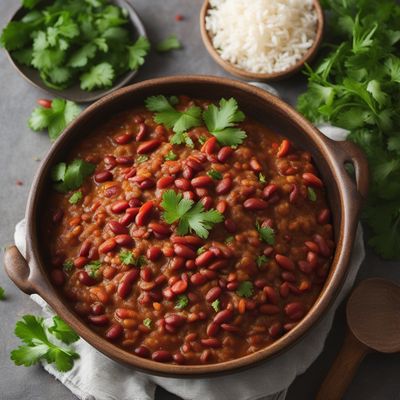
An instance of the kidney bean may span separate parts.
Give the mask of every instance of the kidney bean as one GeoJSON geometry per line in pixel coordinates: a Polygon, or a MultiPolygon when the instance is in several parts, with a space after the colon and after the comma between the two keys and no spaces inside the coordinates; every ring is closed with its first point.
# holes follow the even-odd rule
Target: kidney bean
{"type": "Polygon", "coordinates": [[[171,288],[164,288],[162,291],[163,296],[168,300],[172,300],[175,296],[175,294],[176,293],[172,292],[171,288]]]}
{"type": "Polygon", "coordinates": [[[149,358],[150,356],[150,351],[147,347],[143,346],[140,346],[134,349],[134,354],[140,357],[145,358],[149,358]]]}
{"type": "Polygon", "coordinates": [[[184,267],[185,263],[185,259],[182,257],[173,257],[170,263],[171,270],[176,271],[174,270],[178,270],[184,267]]]}
{"type": "Polygon", "coordinates": [[[317,234],[313,237],[315,243],[318,245],[320,254],[325,257],[329,257],[331,253],[331,251],[326,242],[326,241],[321,235],[317,234]]]}
{"type": "Polygon", "coordinates": [[[208,270],[213,271],[218,271],[218,270],[226,268],[228,265],[228,261],[226,260],[221,260],[214,262],[208,266],[208,270]]]}
{"type": "Polygon", "coordinates": [[[129,207],[129,203],[125,200],[118,200],[112,204],[110,208],[113,213],[119,214],[124,212],[129,207]]]}
{"type": "Polygon", "coordinates": [[[284,281],[290,282],[294,282],[296,281],[296,277],[293,273],[286,271],[285,271],[281,273],[281,276],[284,281]]]}
{"type": "Polygon", "coordinates": [[[255,172],[257,172],[257,173],[262,171],[262,167],[260,163],[256,159],[252,158],[249,163],[250,168],[255,172]]]}
{"type": "Polygon", "coordinates": [[[267,296],[268,301],[275,305],[277,305],[279,302],[279,296],[274,288],[270,286],[265,286],[263,289],[263,291],[267,296]]]}
{"type": "Polygon", "coordinates": [[[105,197],[110,198],[120,193],[120,188],[116,184],[105,189],[104,193],[105,197]]]}
{"type": "Polygon", "coordinates": [[[196,159],[189,157],[187,161],[186,162],[186,166],[190,167],[193,170],[199,172],[203,170],[204,168],[204,167],[200,161],[196,159]]]}
{"type": "Polygon", "coordinates": [[[221,311],[216,314],[213,320],[213,322],[219,325],[226,322],[230,321],[233,317],[233,311],[229,309],[226,309],[221,311]]]}
{"type": "Polygon", "coordinates": [[[136,135],[136,141],[142,141],[145,137],[147,133],[147,127],[144,123],[140,123],[139,125],[139,129],[136,135]]]}
{"type": "Polygon", "coordinates": [[[115,340],[119,338],[122,334],[123,332],[123,328],[120,324],[116,323],[115,323],[106,331],[105,335],[107,339],[111,340],[115,340]]]}
{"type": "Polygon", "coordinates": [[[171,353],[165,350],[158,350],[153,352],[151,357],[153,361],[162,362],[168,362],[172,360],[172,356],[171,353]]]}
{"type": "Polygon", "coordinates": [[[126,247],[130,247],[132,246],[134,242],[132,238],[127,234],[122,234],[115,236],[115,242],[120,246],[126,247]]]}
{"type": "Polygon", "coordinates": [[[146,141],[140,144],[137,149],[137,154],[147,154],[155,150],[160,146],[162,142],[160,140],[154,139],[152,140],[146,141]]]}
{"type": "Polygon", "coordinates": [[[230,218],[226,219],[225,218],[224,225],[226,229],[229,233],[236,233],[237,231],[237,226],[233,219],[228,219],[230,218]]]}
{"type": "Polygon", "coordinates": [[[41,98],[37,100],[37,104],[43,107],[44,108],[51,108],[52,106],[52,101],[48,99],[41,99],[41,98]]]}
{"type": "Polygon", "coordinates": [[[289,283],[287,282],[285,282],[280,285],[279,290],[280,296],[283,298],[287,298],[290,292],[289,283]]]}
{"type": "Polygon", "coordinates": [[[185,245],[181,244],[174,244],[174,251],[176,255],[182,257],[186,259],[195,259],[196,257],[196,253],[189,247],[185,245]]]}
{"type": "Polygon", "coordinates": [[[86,265],[89,261],[87,257],[83,257],[81,256],[74,259],[74,266],[77,268],[81,268],[86,265]]]}
{"type": "Polygon", "coordinates": [[[213,322],[211,322],[207,327],[206,332],[208,336],[213,337],[217,335],[220,329],[220,324],[213,322]]]}
{"type": "Polygon", "coordinates": [[[196,196],[200,198],[204,197],[209,196],[209,192],[208,189],[204,188],[196,188],[195,191],[196,196]]]}
{"type": "Polygon", "coordinates": [[[170,186],[174,180],[175,179],[171,176],[165,176],[158,179],[157,183],[157,187],[158,189],[162,189],[166,188],[170,186]]]}
{"type": "Polygon", "coordinates": [[[137,278],[139,274],[139,273],[138,269],[134,268],[129,271],[125,276],[122,281],[118,286],[117,291],[118,295],[123,299],[125,299],[129,294],[132,288],[132,286],[134,282],[137,278]]]}
{"type": "Polygon", "coordinates": [[[318,214],[317,219],[317,220],[320,225],[323,225],[329,223],[330,219],[330,210],[328,209],[324,209],[318,214]]]}
{"type": "Polygon", "coordinates": [[[268,203],[265,201],[261,199],[257,198],[248,198],[243,204],[244,208],[250,210],[255,210],[253,211],[259,210],[263,210],[267,208],[268,207],[268,203]]]}
{"type": "Polygon", "coordinates": [[[200,273],[194,273],[190,278],[191,283],[197,286],[204,284],[207,281],[207,277],[204,275],[200,273]]]}
{"type": "Polygon", "coordinates": [[[298,262],[299,270],[305,274],[311,274],[313,270],[313,269],[310,264],[307,261],[301,260],[299,261],[298,262]]]}
{"type": "Polygon", "coordinates": [[[239,286],[238,282],[229,282],[227,285],[227,290],[231,291],[235,291],[238,287],[239,286]]]}
{"type": "Polygon", "coordinates": [[[174,353],[172,357],[175,362],[176,363],[180,365],[185,363],[186,361],[185,357],[180,353],[174,353]]]}
{"type": "Polygon", "coordinates": [[[105,156],[103,160],[104,160],[105,168],[107,170],[112,170],[117,164],[116,159],[117,158],[112,155],[109,155],[105,156]]]}
{"type": "Polygon", "coordinates": [[[104,182],[113,180],[113,174],[109,171],[102,171],[95,174],[94,178],[97,183],[104,183],[104,182]]]}
{"type": "Polygon", "coordinates": [[[171,291],[175,294],[180,294],[184,293],[187,289],[188,285],[188,283],[183,280],[179,280],[171,287],[171,291]]]}
{"type": "Polygon", "coordinates": [[[65,280],[65,275],[62,269],[53,269],[51,272],[51,280],[55,286],[61,286],[64,284],[65,280]]]}
{"type": "Polygon", "coordinates": [[[291,142],[285,139],[284,139],[281,144],[278,150],[277,157],[277,158],[281,158],[285,156],[290,152],[291,148],[291,142]]]}
{"type": "Polygon", "coordinates": [[[128,166],[133,164],[134,160],[133,157],[129,156],[120,156],[116,158],[117,165],[118,164],[128,166]]]}
{"type": "Polygon", "coordinates": [[[305,244],[306,247],[310,250],[316,253],[319,253],[320,250],[318,245],[314,242],[310,241],[306,241],[305,244]]]}
{"type": "Polygon", "coordinates": [[[171,240],[173,244],[181,244],[196,247],[201,247],[204,243],[203,239],[200,238],[196,236],[186,235],[188,236],[175,236],[171,237],[171,240]]]}
{"type": "Polygon", "coordinates": [[[280,312],[280,308],[278,306],[270,304],[264,304],[259,307],[259,310],[261,314],[272,315],[277,314],[280,312]]]}
{"type": "Polygon", "coordinates": [[[206,339],[201,339],[201,342],[203,346],[214,348],[218,348],[222,346],[222,344],[220,340],[216,338],[210,338],[206,339]]]}
{"type": "Polygon", "coordinates": [[[307,253],[307,261],[312,269],[316,268],[318,264],[318,256],[315,252],[311,252],[311,251],[307,253]]]}
{"type": "Polygon", "coordinates": [[[154,204],[153,201],[147,201],[141,206],[137,215],[136,216],[135,221],[138,226],[143,226],[147,223],[151,216],[153,209],[154,204]]]}
{"type": "Polygon", "coordinates": [[[227,194],[231,189],[233,184],[233,182],[232,178],[228,177],[226,177],[219,182],[216,187],[216,193],[219,195],[227,194]]]}
{"type": "Polygon", "coordinates": [[[152,271],[149,267],[145,267],[140,270],[140,275],[141,279],[145,281],[146,282],[150,282],[152,278],[152,271]]]}
{"type": "Polygon", "coordinates": [[[205,210],[209,210],[211,209],[213,204],[213,200],[211,196],[205,196],[200,199],[201,204],[203,204],[205,210]]]}
{"type": "Polygon", "coordinates": [[[218,160],[222,163],[225,163],[233,153],[234,151],[234,149],[228,146],[225,146],[220,149],[217,156],[218,160]]]}
{"type": "Polygon", "coordinates": [[[117,221],[113,220],[111,220],[108,224],[112,232],[116,234],[126,234],[128,233],[128,229],[124,225],[117,221]]]}
{"type": "Polygon", "coordinates": [[[263,190],[263,195],[265,199],[270,199],[274,193],[276,193],[278,189],[278,186],[275,184],[268,184],[263,190]]]}
{"type": "Polygon", "coordinates": [[[254,281],[254,286],[258,288],[259,289],[263,289],[266,285],[267,287],[268,281],[265,279],[259,278],[254,281]]]}
{"type": "Polygon", "coordinates": [[[284,308],[285,313],[290,319],[298,321],[299,320],[303,317],[305,313],[305,309],[303,304],[299,302],[291,302],[293,303],[288,303],[284,308]]]}
{"type": "Polygon", "coordinates": [[[147,257],[150,261],[154,262],[158,260],[162,256],[162,252],[159,246],[151,246],[147,251],[147,257]]]}
{"type": "Polygon", "coordinates": [[[52,217],[52,222],[55,224],[59,223],[62,219],[64,214],[63,210],[60,209],[55,211],[52,217]]]}
{"type": "Polygon", "coordinates": [[[298,186],[295,184],[294,184],[290,193],[289,198],[290,203],[295,203],[299,198],[300,193],[299,190],[298,186]]]}
{"type": "Polygon", "coordinates": [[[303,179],[308,185],[313,186],[317,188],[321,188],[323,187],[323,183],[322,182],[315,174],[311,173],[304,173],[302,176],[303,179]]]}
{"type": "Polygon", "coordinates": [[[221,328],[226,331],[232,333],[238,333],[240,332],[240,328],[234,325],[230,324],[224,324],[226,323],[222,324],[221,323],[221,328]]]}
{"type": "Polygon", "coordinates": [[[140,186],[141,189],[146,190],[154,187],[155,186],[155,182],[151,179],[146,179],[142,181],[139,186],[140,186]]]}
{"type": "Polygon", "coordinates": [[[224,214],[226,212],[228,205],[226,201],[224,200],[219,200],[216,206],[216,210],[222,214],[224,214]]]}
{"type": "Polygon", "coordinates": [[[205,252],[196,257],[195,262],[197,267],[203,267],[209,264],[215,256],[214,257],[214,253],[208,250],[205,251],[205,252]]]}
{"type": "Polygon", "coordinates": [[[130,180],[131,180],[131,178],[135,177],[135,176],[137,172],[136,168],[134,167],[130,167],[132,168],[127,169],[125,173],[124,174],[124,178],[130,180]]]}
{"type": "Polygon", "coordinates": [[[92,243],[88,240],[86,239],[82,244],[79,251],[79,256],[83,257],[87,257],[89,254],[90,249],[92,245],[92,243]]]}
{"type": "Polygon", "coordinates": [[[179,178],[174,181],[175,186],[179,189],[183,191],[187,191],[191,189],[191,184],[189,180],[184,178],[179,178]]]}
{"type": "Polygon", "coordinates": [[[109,238],[111,239],[108,239],[101,244],[98,249],[99,253],[105,254],[106,253],[113,250],[117,245],[117,243],[115,239],[113,238],[109,238]]]}
{"type": "Polygon", "coordinates": [[[295,267],[294,263],[291,259],[286,256],[280,254],[276,254],[275,257],[275,259],[279,266],[287,270],[292,271],[296,268],[295,267]]]}
{"type": "Polygon", "coordinates": [[[90,276],[86,271],[82,270],[83,271],[79,271],[78,276],[79,281],[86,286],[92,286],[96,284],[97,283],[95,279],[90,276]]]}
{"type": "Polygon", "coordinates": [[[191,185],[195,188],[204,188],[214,184],[214,182],[212,178],[207,175],[203,175],[193,178],[191,181],[191,185]]]}
{"type": "Polygon", "coordinates": [[[114,141],[118,144],[120,145],[124,145],[129,143],[133,140],[133,136],[134,135],[125,133],[114,137],[114,141]]]}
{"type": "Polygon", "coordinates": [[[91,312],[94,315],[100,315],[104,314],[105,310],[105,308],[103,304],[101,303],[95,303],[90,306],[91,312]]]}
{"type": "Polygon", "coordinates": [[[170,228],[167,224],[163,223],[162,223],[153,222],[149,224],[149,228],[154,232],[157,233],[162,236],[167,236],[171,234],[170,228]]]}
{"type": "Polygon", "coordinates": [[[130,212],[126,212],[120,219],[119,221],[123,226],[127,226],[131,224],[134,221],[137,214],[139,210],[139,208],[137,208],[135,213],[130,212]]]}
{"type": "Polygon", "coordinates": [[[97,326],[104,326],[109,324],[109,317],[108,319],[107,315],[99,315],[93,316],[92,315],[88,316],[88,318],[91,323],[97,326]]]}
{"type": "Polygon", "coordinates": [[[273,338],[275,338],[281,335],[283,330],[282,324],[278,321],[274,323],[268,328],[268,331],[269,335],[273,338]]]}
{"type": "Polygon", "coordinates": [[[213,287],[206,293],[205,298],[207,302],[211,303],[215,301],[221,295],[222,291],[220,287],[213,287]]]}
{"type": "Polygon", "coordinates": [[[212,136],[214,137],[209,138],[203,145],[201,149],[201,151],[209,155],[215,153],[217,149],[218,145],[218,143],[216,137],[212,136]]]}
{"type": "Polygon", "coordinates": [[[179,327],[186,323],[186,319],[183,315],[177,314],[170,314],[165,317],[165,322],[169,325],[173,326],[174,327],[179,327]]]}
{"type": "Polygon", "coordinates": [[[185,179],[189,180],[193,178],[195,173],[193,169],[187,166],[183,168],[182,175],[185,179]]]}

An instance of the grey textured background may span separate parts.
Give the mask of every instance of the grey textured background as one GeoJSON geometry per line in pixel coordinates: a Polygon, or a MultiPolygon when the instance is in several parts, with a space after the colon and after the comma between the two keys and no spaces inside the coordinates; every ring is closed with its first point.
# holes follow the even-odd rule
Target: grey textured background
{"type": "MultiPolygon", "coordinates": [[[[12,242],[14,226],[23,216],[29,188],[34,174],[40,164],[34,159],[43,157],[51,145],[46,135],[32,132],[27,128],[27,120],[35,104],[36,99],[45,95],[32,87],[21,78],[11,66],[6,57],[4,51],[0,51],[0,245],[4,247],[12,242]],[[23,181],[22,187],[16,184],[17,179],[23,181]]],[[[154,77],[189,73],[228,76],[209,56],[201,43],[197,17],[203,0],[131,0],[143,20],[151,40],[155,42],[172,33],[176,33],[185,45],[183,50],[163,55],[152,54],[135,80],[141,80],[154,77]],[[184,15],[185,21],[175,22],[176,13],[184,15]]],[[[9,351],[19,344],[13,333],[15,322],[25,313],[38,313],[38,308],[12,284],[1,268],[0,273],[0,285],[8,292],[7,301],[0,303],[0,399],[15,400],[55,399],[68,400],[75,398],[67,389],[38,366],[29,368],[17,367],[9,360],[9,351]]],[[[374,354],[367,357],[360,369],[344,400],[391,400],[400,399],[400,355],[384,355],[374,354]]],[[[345,328],[344,306],[338,310],[333,329],[328,338],[324,352],[305,374],[297,378],[289,390],[288,400],[308,400],[312,399],[341,345],[345,328]]],[[[400,282],[400,263],[384,262],[368,251],[366,260],[362,266],[358,279],[374,276],[380,276],[400,282]]],[[[304,79],[299,75],[290,80],[276,85],[286,100],[294,105],[296,97],[305,87],[304,79]]],[[[4,26],[10,15],[18,6],[19,2],[14,0],[0,0],[0,28],[4,26]]],[[[160,389],[157,393],[157,400],[171,400],[177,398],[160,389]]]]}

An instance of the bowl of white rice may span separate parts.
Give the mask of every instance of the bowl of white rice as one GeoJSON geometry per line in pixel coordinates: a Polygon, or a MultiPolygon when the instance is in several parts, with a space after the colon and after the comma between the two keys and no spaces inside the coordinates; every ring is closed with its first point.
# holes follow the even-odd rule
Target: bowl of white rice
{"type": "Polygon", "coordinates": [[[201,11],[200,20],[201,33],[204,44],[212,57],[226,70],[232,74],[243,78],[261,81],[271,81],[285,78],[297,72],[315,56],[322,40],[324,28],[324,13],[318,0],[205,0],[201,11]]]}

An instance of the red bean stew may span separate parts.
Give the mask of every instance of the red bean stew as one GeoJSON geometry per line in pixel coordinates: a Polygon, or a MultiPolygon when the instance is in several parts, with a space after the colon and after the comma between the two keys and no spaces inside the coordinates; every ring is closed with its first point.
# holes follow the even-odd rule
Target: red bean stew
{"type": "Polygon", "coordinates": [[[130,352],[156,361],[183,364],[207,364],[232,360],[266,347],[296,326],[316,300],[328,273],[334,249],[333,232],[324,186],[308,152],[299,149],[263,125],[241,114],[234,99],[217,103],[180,96],[169,99],[158,96],[165,103],[121,112],[79,143],[68,157],[73,163],[59,164],[52,174],[57,183],[51,193],[45,233],[51,267],[50,276],[76,312],[99,334],[130,352]],[[237,141],[231,147],[232,137],[237,141]]]}

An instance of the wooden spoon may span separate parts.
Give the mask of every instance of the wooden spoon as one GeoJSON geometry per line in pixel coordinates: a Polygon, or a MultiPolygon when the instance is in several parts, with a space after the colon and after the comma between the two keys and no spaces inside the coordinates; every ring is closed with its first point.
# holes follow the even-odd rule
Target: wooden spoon
{"type": "Polygon", "coordinates": [[[348,328],[344,343],[317,395],[316,400],[338,400],[342,399],[360,364],[366,355],[373,351],[385,353],[394,353],[400,351],[400,287],[396,284],[383,279],[373,278],[361,282],[351,295],[348,301],[346,311],[348,328]]]}

